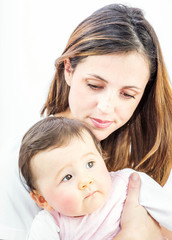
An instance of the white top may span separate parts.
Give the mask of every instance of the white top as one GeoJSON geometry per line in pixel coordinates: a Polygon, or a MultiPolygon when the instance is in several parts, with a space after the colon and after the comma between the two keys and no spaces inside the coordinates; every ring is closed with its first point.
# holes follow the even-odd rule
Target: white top
{"type": "MultiPolygon", "coordinates": [[[[0,239],[17,240],[22,240],[26,239],[26,236],[30,229],[33,220],[35,216],[40,210],[39,208],[31,198],[29,194],[23,186],[20,180],[18,170],[18,155],[20,144],[20,139],[16,139],[16,145],[14,142],[8,143],[8,147],[3,147],[0,151],[1,158],[0,159],[0,219],[0,239]]],[[[172,173],[167,187],[165,187],[168,192],[172,197],[172,173]]]]}
{"type": "MultiPolygon", "coordinates": [[[[40,211],[33,221],[28,239],[29,240],[47,240],[45,239],[53,240],[57,239],[70,240],[87,240],[85,239],[94,240],[109,240],[113,239],[120,230],[120,220],[121,214],[126,196],[127,191],[128,179],[129,175],[134,171],[130,169],[125,169],[120,171],[110,173],[112,181],[112,186],[111,193],[107,200],[101,208],[91,214],[80,217],[70,217],[62,215],[57,212],[53,211],[52,215],[48,212],[44,210],[40,211]]],[[[172,231],[172,195],[170,198],[164,189],[152,179],[143,173],[139,173],[141,178],[141,188],[139,201],[156,220],[162,225],[172,231]]]]}
{"type": "MultiPolygon", "coordinates": [[[[60,240],[59,232],[60,230],[56,223],[55,219],[54,218],[49,212],[45,210],[41,210],[36,216],[31,226],[31,230],[27,237],[27,240],[60,240]]],[[[70,231],[69,228],[68,231],[70,231]]]]}
{"type": "Polygon", "coordinates": [[[18,166],[18,156],[21,140],[20,142],[21,137],[20,139],[16,139],[16,142],[9,142],[8,146],[4,146],[3,149],[0,149],[0,194],[0,239],[17,240],[24,240],[28,231],[30,230],[30,227],[35,215],[41,210],[31,198],[30,195],[23,186],[19,177],[18,166]]]}

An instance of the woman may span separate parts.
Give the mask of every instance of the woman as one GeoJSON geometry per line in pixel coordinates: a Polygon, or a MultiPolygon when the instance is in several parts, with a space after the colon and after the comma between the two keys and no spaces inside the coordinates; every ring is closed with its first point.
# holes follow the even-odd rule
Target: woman
{"type": "Polygon", "coordinates": [[[47,115],[64,116],[80,119],[89,125],[91,130],[101,142],[103,148],[107,155],[107,166],[110,171],[128,167],[145,172],[162,185],[164,185],[170,173],[172,160],[172,92],[157,36],[151,26],[144,17],[140,10],[116,4],[112,4],[97,11],[81,23],[72,34],[64,51],[61,57],[56,60],[56,73],[50,88],[47,100],[42,111],[42,115],[47,110],[47,115]]]}
{"type": "MultiPolygon", "coordinates": [[[[80,24],[72,34],[66,47],[62,55],[56,62],[56,73],[49,92],[47,100],[42,111],[42,115],[46,111],[47,115],[64,116],[71,118],[77,118],[87,123],[92,131],[101,142],[102,146],[107,157],[106,162],[109,170],[116,170],[127,167],[146,172],[162,185],[165,184],[171,169],[172,119],[172,94],[162,56],[158,40],[152,28],[146,20],[140,10],[114,4],[103,8],[94,13],[80,24]]],[[[149,239],[154,240],[162,239],[162,236],[157,225],[147,214],[144,208],[138,205],[138,191],[140,182],[136,175],[134,175],[129,185],[128,197],[126,201],[121,223],[122,231],[113,239],[126,240],[133,239],[145,240],[149,239]]],[[[33,207],[33,203],[29,201],[29,196],[21,185],[13,193],[18,196],[20,204],[20,210],[16,209],[11,194],[7,201],[1,202],[2,210],[9,204],[13,205],[16,212],[10,213],[18,217],[23,224],[23,229],[25,223],[32,220],[32,216],[25,219],[22,218],[22,211],[30,212],[33,207]]],[[[4,223],[9,221],[8,216],[1,212],[1,220],[4,216],[4,223]]],[[[13,233],[13,239],[25,239],[21,237],[20,228],[15,238],[13,233]]],[[[0,236],[0,238],[9,239],[6,234],[0,236]]],[[[35,208],[33,215],[39,210],[35,208]]],[[[3,191],[7,191],[6,186],[3,191]]],[[[12,194],[14,189],[10,189],[12,194]]],[[[8,187],[12,186],[7,183],[8,187]]]]}
{"type": "Polygon", "coordinates": [[[162,185],[166,182],[171,169],[172,133],[172,94],[158,39],[153,29],[145,19],[140,10],[114,4],[103,8],[95,12],[78,26],[71,36],[65,50],[60,58],[56,62],[56,71],[54,79],[51,85],[47,100],[42,111],[42,115],[47,109],[47,115],[62,115],[71,116],[77,118],[86,122],[90,125],[94,133],[101,142],[104,150],[108,153],[107,167],[111,170],[117,170],[125,167],[129,167],[146,172],[162,185]],[[99,109],[89,113],[86,108],[90,108],[90,101],[95,101],[95,106],[99,109]],[[115,100],[116,89],[123,97],[123,103],[116,96],[115,100]],[[85,84],[93,92],[85,90],[81,78],[85,78],[85,84]],[[93,114],[91,121],[85,118],[84,114],[93,114]],[[115,117],[111,114],[118,106],[124,109],[118,109],[115,117]],[[116,120],[115,126],[105,126],[116,120]],[[101,112],[101,119],[97,119],[99,112],[101,112]],[[107,114],[111,115],[111,119],[107,119],[107,114]],[[113,119],[119,115],[121,119],[113,119]],[[105,71],[110,72],[107,77],[105,71]],[[131,83],[134,86],[126,86],[131,83]],[[101,124],[104,120],[108,121],[101,124]],[[120,84],[114,84],[115,81],[120,84]],[[128,110],[127,114],[123,112],[128,110]],[[113,89],[113,93],[109,91],[113,89]]]}

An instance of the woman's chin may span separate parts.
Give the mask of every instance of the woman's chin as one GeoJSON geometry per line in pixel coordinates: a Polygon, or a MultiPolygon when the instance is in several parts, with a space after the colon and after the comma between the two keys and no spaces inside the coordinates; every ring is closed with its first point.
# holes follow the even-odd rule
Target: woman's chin
{"type": "Polygon", "coordinates": [[[104,131],[96,130],[94,130],[92,131],[98,141],[101,141],[107,138],[112,132],[108,133],[107,131],[107,133],[104,131]]]}

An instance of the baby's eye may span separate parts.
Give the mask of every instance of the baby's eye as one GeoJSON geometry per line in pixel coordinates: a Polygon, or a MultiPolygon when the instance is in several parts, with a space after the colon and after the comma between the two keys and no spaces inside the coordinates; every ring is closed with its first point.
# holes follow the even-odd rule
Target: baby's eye
{"type": "Polygon", "coordinates": [[[72,177],[72,175],[68,174],[61,180],[64,182],[69,181],[72,177]]]}
{"type": "Polygon", "coordinates": [[[94,163],[95,162],[91,161],[87,163],[86,166],[88,168],[92,168],[94,164],[94,163]]]}

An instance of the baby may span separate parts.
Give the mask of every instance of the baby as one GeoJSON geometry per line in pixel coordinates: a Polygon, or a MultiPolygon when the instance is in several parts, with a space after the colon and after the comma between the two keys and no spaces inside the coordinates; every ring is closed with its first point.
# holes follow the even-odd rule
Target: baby
{"type": "MultiPolygon", "coordinates": [[[[20,150],[19,159],[19,168],[32,197],[37,204],[43,209],[35,218],[32,224],[28,239],[45,240],[61,239],[66,240],[88,240],[112,239],[120,230],[120,218],[126,196],[129,175],[135,170],[127,169],[108,173],[99,144],[87,126],[79,121],[63,118],[49,117],[40,121],[30,128],[23,138],[20,150]]],[[[168,196],[161,186],[144,173],[139,173],[142,182],[139,201],[157,222],[172,231],[172,197],[168,196]]]]}

